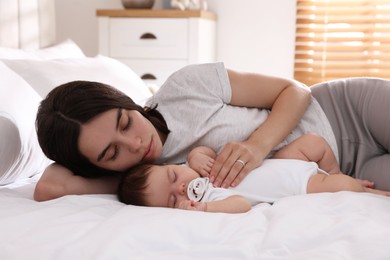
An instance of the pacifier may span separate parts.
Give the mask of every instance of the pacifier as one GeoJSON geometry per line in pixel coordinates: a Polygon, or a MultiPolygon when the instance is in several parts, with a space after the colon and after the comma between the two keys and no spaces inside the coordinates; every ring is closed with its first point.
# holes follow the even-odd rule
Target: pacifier
{"type": "Polygon", "coordinates": [[[205,177],[207,178],[197,178],[191,181],[188,186],[187,189],[187,195],[189,199],[196,202],[200,201],[203,197],[209,183],[209,178],[205,177]]]}

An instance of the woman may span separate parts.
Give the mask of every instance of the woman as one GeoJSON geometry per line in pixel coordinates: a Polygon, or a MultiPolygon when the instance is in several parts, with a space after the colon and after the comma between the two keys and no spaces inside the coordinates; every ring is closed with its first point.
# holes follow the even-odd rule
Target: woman
{"type": "MultiPolygon", "coordinates": [[[[137,164],[145,162],[159,162],[180,163],[185,161],[188,152],[195,146],[204,145],[210,146],[220,153],[211,172],[211,177],[217,186],[233,186],[240,182],[250,170],[260,165],[263,159],[292,132],[305,112],[311,100],[310,90],[297,82],[290,80],[250,73],[240,73],[226,69],[222,63],[187,66],[173,74],[147,104],[151,109],[144,109],[134,104],[130,98],[102,84],[89,82],[73,82],[57,87],[42,101],[37,117],[37,131],[40,144],[45,154],[57,163],[48,167],[37,184],[34,196],[36,200],[48,200],[68,194],[107,193],[115,193],[119,181],[116,173],[126,170],[137,164]],[[245,162],[245,167],[235,161],[239,159],[245,162]],[[101,178],[87,178],[83,177],[102,176],[101,178]]],[[[324,128],[331,126],[324,124],[324,128]]]]}

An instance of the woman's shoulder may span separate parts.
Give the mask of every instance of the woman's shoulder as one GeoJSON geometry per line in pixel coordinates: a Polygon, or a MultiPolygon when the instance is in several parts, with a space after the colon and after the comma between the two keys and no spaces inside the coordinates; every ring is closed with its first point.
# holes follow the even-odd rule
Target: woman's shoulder
{"type": "Polygon", "coordinates": [[[213,63],[209,63],[191,64],[184,67],[180,69],[175,72],[169,77],[164,85],[173,82],[171,81],[178,82],[201,82],[209,80],[212,80],[223,77],[227,77],[227,72],[223,62],[217,62],[213,63]]]}
{"type": "Polygon", "coordinates": [[[217,62],[215,63],[207,63],[187,65],[172,74],[159,89],[151,99],[155,101],[162,99],[172,98],[177,99],[178,95],[182,97],[190,97],[194,95],[198,96],[204,94],[210,96],[218,97],[225,96],[221,94],[228,92],[226,91],[230,86],[226,69],[222,62],[217,62]]]}
{"type": "Polygon", "coordinates": [[[206,71],[214,69],[218,70],[221,69],[225,70],[225,67],[223,62],[214,62],[212,63],[200,63],[187,65],[173,73],[172,76],[183,73],[192,73],[200,71],[206,71]]]}

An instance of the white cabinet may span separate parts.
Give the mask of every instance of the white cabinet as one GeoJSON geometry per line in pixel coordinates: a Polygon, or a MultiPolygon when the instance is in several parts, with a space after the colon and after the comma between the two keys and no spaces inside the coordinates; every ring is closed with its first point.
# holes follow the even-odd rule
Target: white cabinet
{"type": "Polygon", "coordinates": [[[148,83],[155,84],[158,88],[165,81],[170,74],[184,66],[190,64],[212,62],[216,60],[216,16],[212,13],[198,10],[190,11],[168,10],[97,10],[97,14],[99,23],[99,52],[104,55],[112,57],[121,61],[126,64],[148,83]]]}

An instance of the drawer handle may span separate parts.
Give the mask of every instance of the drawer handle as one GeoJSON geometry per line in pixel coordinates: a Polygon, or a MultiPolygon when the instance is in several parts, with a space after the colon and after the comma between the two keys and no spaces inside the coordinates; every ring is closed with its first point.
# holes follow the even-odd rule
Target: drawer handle
{"type": "Polygon", "coordinates": [[[157,79],[153,74],[147,73],[141,76],[142,81],[143,80],[155,80],[157,79]]]}
{"type": "Polygon", "coordinates": [[[157,37],[153,34],[151,33],[145,33],[141,35],[140,38],[141,39],[146,40],[144,39],[150,40],[148,39],[153,40],[157,39],[157,37]]]}

